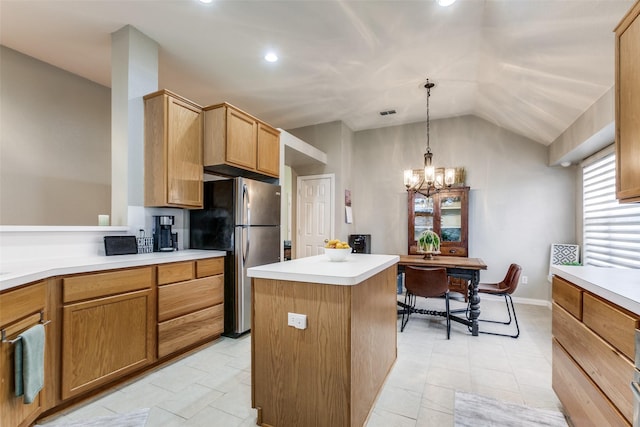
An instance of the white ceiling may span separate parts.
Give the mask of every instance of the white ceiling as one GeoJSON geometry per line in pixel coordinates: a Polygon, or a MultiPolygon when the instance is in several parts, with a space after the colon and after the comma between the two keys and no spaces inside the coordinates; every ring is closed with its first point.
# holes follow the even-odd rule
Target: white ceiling
{"type": "Polygon", "coordinates": [[[110,86],[110,34],[128,23],[160,44],[159,85],[204,105],[227,101],[278,127],[288,129],[342,119],[353,131],[421,121],[426,117],[426,91],[423,86],[427,76],[436,83],[430,99],[431,119],[473,114],[547,146],[614,84],[614,28],[632,4],[634,0],[460,0],[448,9],[438,6],[434,0],[389,1],[217,0],[208,5],[192,0],[0,0],[0,43],[11,48],[104,85],[110,86]],[[281,61],[267,64],[262,58],[269,48],[277,51],[281,61]],[[398,114],[382,117],[378,112],[395,108],[398,114]]]}

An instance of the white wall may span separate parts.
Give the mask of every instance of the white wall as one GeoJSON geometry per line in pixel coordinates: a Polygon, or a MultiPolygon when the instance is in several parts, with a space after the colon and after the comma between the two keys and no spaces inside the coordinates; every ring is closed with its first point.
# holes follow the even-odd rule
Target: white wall
{"type": "MultiPolygon", "coordinates": [[[[548,300],[551,293],[547,278],[550,244],[556,242],[575,242],[575,234],[575,168],[553,168],[547,166],[547,147],[472,116],[431,121],[431,147],[434,154],[434,165],[465,167],[467,175],[466,184],[471,187],[470,197],[469,256],[482,258],[488,266],[488,271],[481,273],[481,281],[500,281],[511,262],[522,265],[524,275],[528,275],[529,285],[520,285],[515,295],[519,297],[548,300]]],[[[403,170],[422,166],[426,142],[426,123],[417,123],[409,125],[354,132],[352,174],[358,179],[354,181],[354,215],[358,220],[355,232],[372,234],[372,252],[407,254],[407,197],[403,182],[403,170]]]]}
{"type": "Polygon", "coordinates": [[[111,181],[110,89],[0,45],[0,225],[98,225],[98,214],[110,214],[111,181]]]}

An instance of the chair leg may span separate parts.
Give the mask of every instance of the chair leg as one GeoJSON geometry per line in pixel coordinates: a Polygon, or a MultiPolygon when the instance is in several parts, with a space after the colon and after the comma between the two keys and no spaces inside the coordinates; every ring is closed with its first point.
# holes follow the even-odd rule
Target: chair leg
{"type": "Polygon", "coordinates": [[[405,307],[402,313],[401,326],[401,332],[403,332],[405,327],[409,320],[409,317],[412,311],[415,306],[415,298],[407,291],[405,294],[405,307]],[[406,315],[406,320],[404,319],[406,315]]]}
{"type": "Polygon", "coordinates": [[[446,318],[447,336],[448,341],[450,338],[450,329],[451,325],[450,312],[449,295],[448,291],[445,295],[446,311],[446,318]]]}
{"type": "MultiPolygon", "coordinates": [[[[511,311],[513,311],[513,318],[515,322],[516,328],[516,334],[514,335],[496,333],[490,332],[480,331],[478,332],[491,335],[504,336],[514,338],[518,338],[520,333],[520,332],[514,305],[511,295],[504,293],[505,301],[507,308],[508,312],[509,310],[509,302],[511,306],[511,311]]],[[[508,325],[511,323],[511,320],[508,323],[496,321],[484,320],[485,322],[498,323],[508,325]]],[[[510,311],[509,313],[509,318],[511,319],[510,311]]]]}
{"type": "MultiPolygon", "coordinates": [[[[510,325],[512,321],[511,311],[512,311],[509,306],[509,305],[507,297],[511,300],[511,296],[508,294],[503,294],[507,311],[509,320],[507,322],[496,320],[477,319],[480,321],[491,323],[494,323],[506,325],[510,325]]],[[[510,303],[513,305],[513,302],[510,303]]],[[[514,314],[515,316],[515,312],[514,310],[514,314]]]]}

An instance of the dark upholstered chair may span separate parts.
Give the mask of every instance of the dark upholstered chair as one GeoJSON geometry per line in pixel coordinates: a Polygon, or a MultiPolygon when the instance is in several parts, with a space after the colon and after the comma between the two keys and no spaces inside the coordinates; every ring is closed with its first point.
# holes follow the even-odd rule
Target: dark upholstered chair
{"type": "Polygon", "coordinates": [[[407,291],[405,297],[404,309],[402,313],[401,328],[402,333],[412,313],[425,314],[443,316],[446,318],[447,333],[447,339],[450,339],[450,325],[449,292],[446,268],[424,268],[408,266],[405,269],[405,287],[407,291]],[[442,312],[433,310],[416,309],[416,299],[418,296],[427,298],[438,297],[445,297],[446,312],[442,312]]]}
{"type": "Polygon", "coordinates": [[[516,331],[515,335],[504,334],[480,331],[480,332],[488,334],[506,336],[514,338],[518,338],[520,331],[511,294],[516,290],[520,278],[522,267],[515,263],[510,265],[505,277],[501,282],[488,284],[489,283],[480,283],[478,289],[479,293],[489,294],[504,297],[507,309],[509,321],[502,321],[478,319],[481,321],[493,323],[498,323],[506,325],[510,325],[512,321],[515,321],[516,331]],[[513,320],[512,317],[511,312],[513,312],[513,320]]]}

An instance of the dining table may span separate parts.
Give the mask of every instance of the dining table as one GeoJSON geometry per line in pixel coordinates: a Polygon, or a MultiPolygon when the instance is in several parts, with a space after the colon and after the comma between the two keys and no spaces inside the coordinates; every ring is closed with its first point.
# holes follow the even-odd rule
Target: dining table
{"type": "MultiPolygon", "coordinates": [[[[480,297],[478,293],[478,287],[480,279],[480,270],[487,270],[487,266],[481,258],[473,258],[437,255],[426,258],[422,255],[399,255],[398,272],[403,273],[406,266],[429,267],[435,268],[442,267],[446,269],[448,276],[469,280],[468,292],[469,310],[464,310],[465,316],[461,317],[454,314],[450,315],[450,319],[459,323],[467,325],[472,335],[477,337],[479,334],[478,319],[480,314],[480,297]]],[[[398,305],[406,309],[404,303],[398,302],[398,305]]]]}

